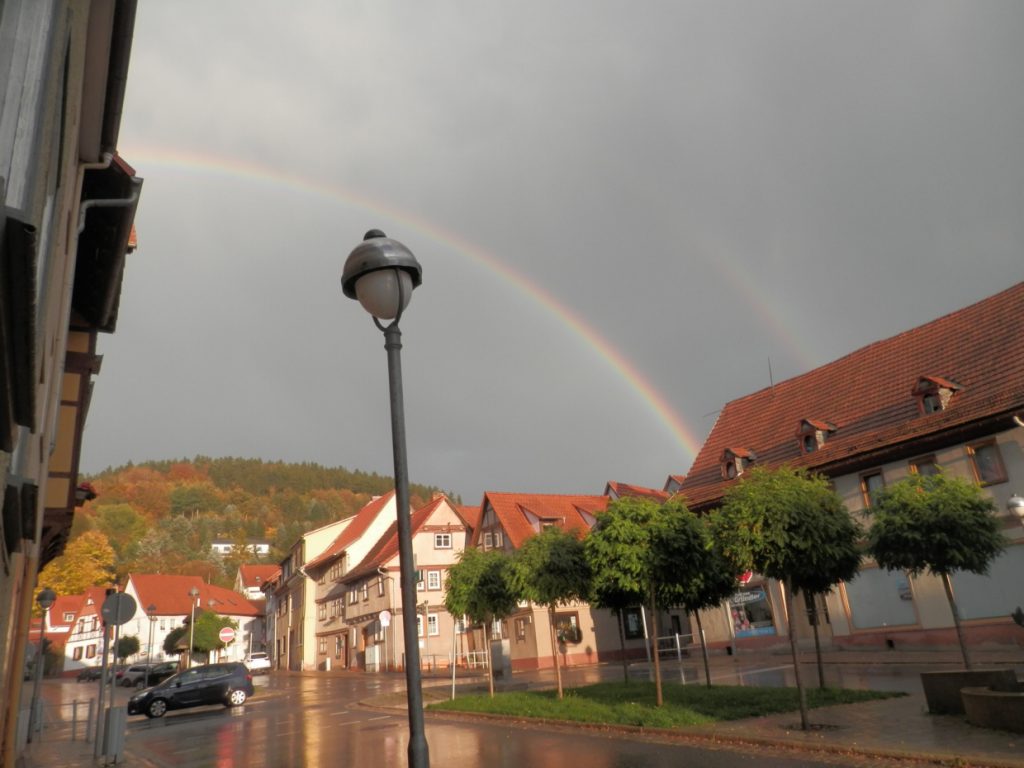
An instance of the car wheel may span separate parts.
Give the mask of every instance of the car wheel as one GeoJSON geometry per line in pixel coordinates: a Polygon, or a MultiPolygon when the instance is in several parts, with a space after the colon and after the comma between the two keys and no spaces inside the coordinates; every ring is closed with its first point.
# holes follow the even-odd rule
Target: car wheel
{"type": "Polygon", "coordinates": [[[247,695],[245,691],[240,689],[235,689],[230,692],[228,696],[227,705],[230,707],[243,705],[247,698],[247,695]]]}
{"type": "Polygon", "coordinates": [[[149,704],[146,711],[146,715],[151,718],[158,718],[163,716],[167,710],[167,703],[162,699],[154,699],[149,704]]]}
{"type": "Polygon", "coordinates": [[[123,679],[120,684],[123,687],[132,687],[132,682],[128,679],[123,679]]]}

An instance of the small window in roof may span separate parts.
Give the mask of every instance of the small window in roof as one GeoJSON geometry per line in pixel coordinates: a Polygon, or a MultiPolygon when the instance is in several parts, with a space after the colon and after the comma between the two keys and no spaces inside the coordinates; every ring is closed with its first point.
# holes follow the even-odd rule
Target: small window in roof
{"type": "Polygon", "coordinates": [[[920,412],[925,415],[945,410],[949,405],[953,397],[962,387],[955,382],[938,376],[920,376],[912,391],[912,395],[917,399],[920,412]]]}
{"type": "Polygon", "coordinates": [[[812,453],[824,446],[830,434],[836,430],[836,426],[828,422],[811,419],[802,419],[798,426],[797,435],[800,449],[802,454],[812,453]]]}
{"type": "Polygon", "coordinates": [[[720,464],[722,476],[725,480],[733,479],[741,475],[756,459],[756,453],[750,449],[732,448],[726,448],[720,458],[720,464]]]}

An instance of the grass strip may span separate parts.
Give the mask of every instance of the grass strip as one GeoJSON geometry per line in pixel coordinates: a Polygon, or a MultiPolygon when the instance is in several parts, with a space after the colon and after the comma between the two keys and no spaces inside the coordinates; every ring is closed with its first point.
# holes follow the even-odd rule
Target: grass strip
{"type": "MultiPolygon", "coordinates": [[[[429,705],[431,710],[494,714],[519,718],[540,718],[597,724],[673,728],[754,717],[799,709],[798,691],[794,688],[736,686],[687,686],[663,683],[664,706],[655,707],[655,686],[648,682],[598,684],[566,690],[564,699],[559,701],[555,690],[497,693],[493,699],[486,694],[459,695],[454,701],[443,701],[429,705]]],[[[806,690],[810,708],[903,696],[903,693],[829,688],[806,690]]]]}

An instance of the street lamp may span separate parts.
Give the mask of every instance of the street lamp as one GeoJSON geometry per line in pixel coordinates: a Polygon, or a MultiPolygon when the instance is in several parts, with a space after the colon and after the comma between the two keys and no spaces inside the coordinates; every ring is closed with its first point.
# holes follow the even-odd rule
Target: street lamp
{"type": "Polygon", "coordinates": [[[56,599],[56,593],[48,587],[40,591],[36,599],[43,612],[39,644],[36,656],[35,678],[30,715],[30,726],[27,741],[32,742],[32,735],[40,725],[39,711],[40,705],[39,697],[41,681],[45,664],[45,630],[49,611],[56,599]]]}
{"type": "Polygon", "coordinates": [[[195,609],[196,599],[200,593],[199,589],[194,586],[189,590],[191,601],[190,636],[188,655],[188,667],[191,668],[193,659],[194,629],[195,609]]]}
{"type": "Polygon", "coordinates": [[[409,511],[408,475],[400,353],[401,335],[398,324],[415,288],[422,283],[422,270],[414,255],[401,243],[386,237],[382,231],[374,229],[367,232],[362,243],[351,252],[345,263],[341,280],[344,295],[358,300],[371,315],[377,328],[384,333],[388,364],[400,567],[400,588],[402,599],[403,627],[410,740],[408,749],[409,763],[413,768],[429,768],[428,746],[425,738],[419,649],[416,625],[416,592],[409,511]],[[384,326],[380,319],[393,321],[384,326]]]}
{"type": "Polygon", "coordinates": [[[1013,513],[1021,524],[1024,525],[1024,497],[1015,494],[1007,501],[1007,508],[1009,512],[1013,513]]]}
{"type": "Polygon", "coordinates": [[[155,625],[157,618],[155,614],[156,608],[155,604],[150,604],[146,610],[150,624],[150,628],[148,650],[147,666],[145,674],[145,687],[148,688],[148,683],[150,671],[152,667],[152,658],[153,638],[155,625]]]}

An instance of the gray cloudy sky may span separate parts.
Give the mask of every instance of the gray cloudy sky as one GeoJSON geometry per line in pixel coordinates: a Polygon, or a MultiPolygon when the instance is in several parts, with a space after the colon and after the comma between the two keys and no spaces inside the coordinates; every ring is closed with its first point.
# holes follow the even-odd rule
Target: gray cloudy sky
{"type": "Polygon", "coordinates": [[[794,375],[997,292],[1024,278],[1024,87],[1024,4],[1017,2],[429,2],[145,2],[139,6],[119,149],[146,182],[136,221],[140,245],[127,266],[117,333],[100,341],[104,357],[85,436],[83,471],[140,460],[202,455],[256,456],[392,473],[384,338],[358,304],[342,297],[338,280],[344,259],[368,228],[378,227],[413,249],[425,278],[402,322],[410,470],[413,481],[441,485],[476,503],[484,490],[598,493],[609,479],[661,487],[669,474],[684,473],[724,402],[769,385],[794,375]]]}

